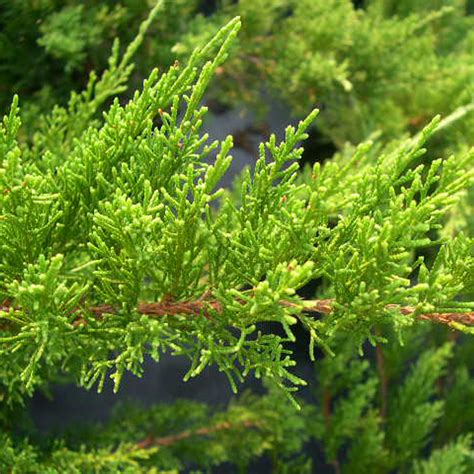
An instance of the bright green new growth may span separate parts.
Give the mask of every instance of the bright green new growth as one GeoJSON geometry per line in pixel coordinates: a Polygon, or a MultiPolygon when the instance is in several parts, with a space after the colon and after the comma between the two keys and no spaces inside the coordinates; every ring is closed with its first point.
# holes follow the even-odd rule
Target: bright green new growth
{"type": "MultiPolygon", "coordinates": [[[[471,333],[474,285],[473,241],[469,234],[457,232],[453,238],[444,237],[446,218],[459,219],[456,206],[474,182],[473,151],[423,163],[424,146],[439,128],[440,134],[454,119],[435,119],[415,137],[388,146],[366,142],[355,149],[346,148],[323,166],[316,165],[301,176],[297,161],[302,155],[301,143],[316,116],[315,110],[296,127],[288,127],[280,144],[274,136],[261,146],[254,170],[246,169],[231,191],[220,190],[219,183],[231,165],[232,138],[211,142],[201,131],[206,109],[200,105],[214,71],[223,64],[241,26],[238,17],[226,24],[205,47],[195,50],[185,65],[176,64],[163,74],[155,70],[125,106],[116,99],[101,119],[96,113],[109,97],[123,91],[131,72],[130,60],[161,3],[157,3],[136,40],[120,59],[117,44],[108,69],[98,81],[93,74],[85,93],[73,95],[67,108],[57,108],[43,121],[31,144],[19,143],[18,97],[15,98],[0,132],[1,179],[0,395],[5,407],[4,418],[35,391],[66,375],[79,385],[101,389],[109,376],[116,391],[126,370],[140,376],[145,356],[158,361],[164,351],[191,360],[185,379],[198,376],[210,364],[226,374],[233,389],[251,374],[273,382],[281,391],[269,395],[271,408],[277,404],[286,415],[274,413],[265,404],[266,398],[232,409],[222,417],[227,424],[248,422],[251,429],[287,416],[287,402],[270,398],[288,395],[307,382],[293,373],[292,344],[297,323],[308,330],[309,356],[315,360],[315,347],[336,357],[324,357],[321,377],[333,391],[336,385],[328,382],[339,369],[323,367],[341,363],[339,358],[353,359],[353,348],[361,350],[367,340],[374,345],[394,336],[403,339],[405,327],[441,323],[471,333]],[[312,280],[323,280],[324,293],[319,300],[304,300],[297,292],[312,280]],[[425,262],[419,251],[429,249],[434,257],[425,262]],[[282,331],[271,331],[264,323],[277,323],[282,331]],[[340,340],[351,339],[350,350],[346,350],[340,340]]],[[[256,430],[255,438],[238,447],[251,458],[267,449],[298,451],[306,437],[324,441],[327,460],[332,462],[345,443],[363,443],[353,434],[360,432],[360,414],[370,412],[363,436],[387,469],[405,468],[421,455],[443,405],[432,403],[433,387],[450,355],[450,345],[422,356],[394,399],[396,417],[405,412],[407,433],[379,419],[386,416],[371,409],[378,385],[373,377],[365,380],[368,362],[354,361],[353,383],[346,397],[342,389],[331,427],[315,417],[314,426],[306,426],[304,418],[292,411],[294,417],[283,429],[297,430],[292,448],[283,434],[275,440],[274,429],[256,430]],[[418,406],[425,423],[410,419],[410,403],[418,406]]],[[[67,465],[78,471],[139,472],[159,450],[127,445],[125,440],[105,437],[93,447],[53,447],[45,456],[25,439],[19,445],[6,433],[0,442],[4,444],[0,460],[8,467],[17,462],[18,472],[61,472],[67,465]]],[[[446,472],[464,467],[463,453],[469,449],[469,437],[461,437],[445,448],[446,472]]],[[[368,457],[355,445],[349,455],[347,472],[365,472],[368,457]]],[[[235,455],[232,440],[219,440],[217,454],[203,460],[203,467],[235,455]]],[[[417,460],[414,472],[430,472],[430,465],[445,452],[434,451],[430,460],[417,460]]],[[[179,457],[161,460],[164,469],[180,469],[179,457]]],[[[148,433],[134,430],[130,443],[141,441],[148,433]]]]}
{"type": "MultiPolygon", "coordinates": [[[[471,243],[462,236],[442,245],[432,269],[410,256],[413,249],[441,243],[429,234],[472,180],[472,154],[432,163],[429,168],[417,164],[425,141],[436,128],[436,120],[419,137],[366,165],[363,173],[345,175],[354,163],[331,162],[320,171],[316,165],[310,183],[297,183],[296,160],[302,152],[298,145],[316,114],[312,114],[296,128],[288,127],[284,141],[278,146],[274,137],[262,147],[254,170],[243,175],[239,200],[222,199],[218,210],[209,205],[223,193],[215,188],[230,163],[231,138],[210,144],[199,133],[205,108],[198,106],[213,72],[222,62],[241,23],[233,19],[206,47],[194,53],[185,69],[177,65],[161,76],[155,70],[126,107],[115,101],[99,127],[82,128],[73,108],[66,115],[78,139],[57,144],[34,157],[36,140],[30,151],[19,148],[14,139],[18,126],[16,98],[3,129],[4,166],[1,228],[3,236],[2,297],[11,307],[3,312],[3,319],[14,328],[2,338],[4,356],[13,359],[6,365],[18,374],[6,380],[7,399],[32,390],[53,367],[77,374],[78,382],[90,387],[98,379],[100,387],[110,369],[117,388],[124,369],[139,374],[145,352],[157,358],[162,350],[188,355],[193,362],[187,377],[198,375],[209,363],[216,363],[233,384],[251,371],[297,385],[303,382],[287,370],[294,364],[284,342],[293,340],[291,326],[300,318],[315,342],[329,347],[331,339],[339,330],[349,330],[360,342],[370,337],[374,324],[390,318],[397,328],[412,324],[413,317],[407,317],[389,305],[413,306],[414,314],[469,311],[474,304],[456,300],[472,286],[471,243]],[[190,301],[211,297],[219,302],[209,309],[209,318],[172,316],[159,319],[136,313],[139,302],[190,301]],[[294,293],[308,281],[321,277],[327,281],[329,294],[335,297],[334,311],[325,320],[301,312],[304,306],[294,293]],[[286,337],[260,333],[256,324],[273,320],[282,324],[286,337]],[[117,314],[94,318],[86,310],[99,304],[109,304],[117,314]],[[221,149],[212,165],[202,160],[216,148],[221,149]],[[85,324],[73,325],[82,310],[85,324]],[[215,57],[198,68],[211,53],[215,57]],[[158,115],[162,124],[153,127],[158,115]],[[418,274],[418,284],[409,283],[418,274]]],[[[352,159],[361,167],[370,159],[370,145],[362,145],[352,159]]],[[[85,95],[80,110],[93,110],[98,97],[85,95]]]]}

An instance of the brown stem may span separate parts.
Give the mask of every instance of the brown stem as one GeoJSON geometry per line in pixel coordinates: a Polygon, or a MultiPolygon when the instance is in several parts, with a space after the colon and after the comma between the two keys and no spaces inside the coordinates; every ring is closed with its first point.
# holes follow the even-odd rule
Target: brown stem
{"type": "MultiPolygon", "coordinates": [[[[161,302],[149,303],[139,303],[137,310],[139,313],[153,317],[160,317],[178,315],[198,316],[202,315],[210,320],[210,309],[217,313],[221,313],[223,309],[222,305],[217,299],[210,299],[208,293],[199,299],[187,301],[171,301],[168,297],[161,302]]],[[[447,325],[451,325],[457,323],[469,326],[474,326],[474,311],[461,313],[429,313],[415,315],[419,319],[447,325]]],[[[312,313],[330,314],[333,310],[335,299],[320,299],[322,300],[302,301],[297,303],[281,300],[280,305],[288,307],[300,308],[303,312],[312,313]]],[[[118,313],[116,309],[110,305],[106,304],[88,307],[89,312],[100,318],[105,314],[113,314],[118,313]]],[[[394,309],[407,316],[411,315],[415,312],[415,308],[407,306],[402,306],[394,304],[388,304],[385,309],[394,309]]],[[[80,308],[73,312],[78,315],[73,322],[74,326],[86,325],[87,321],[80,308]]],[[[9,301],[5,301],[0,308],[1,311],[7,312],[12,308],[9,301]]],[[[21,309],[13,307],[17,311],[21,309]]]]}
{"type": "Polygon", "coordinates": [[[187,430],[176,434],[163,437],[159,437],[149,436],[136,444],[137,448],[142,449],[148,449],[153,447],[170,446],[180,441],[196,436],[205,436],[222,431],[243,428],[249,429],[250,428],[260,428],[261,424],[251,420],[246,420],[238,424],[233,424],[229,422],[222,422],[210,427],[205,427],[194,430],[187,430]]]}
{"type": "MultiPolygon", "coordinates": [[[[219,301],[202,298],[197,300],[180,302],[165,301],[157,303],[140,303],[138,307],[138,312],[153,317],[160,317],[170,315],[184,315],[197,316],[202,315],[210,319],[209,308],[218,313],[222,312],[222,306],[219,301]]],[[[458,323],[471,326],[474,326],[474,312],[467,312],[463,313],[430,313],[417,315],[418,319],[449,325],[453,323],[458,323]]],[[[279,304],[283,306],[302,308],[303,312],[328,314],[332,313],[335,299],[320,299],[322,300],[305,301],[298,303],[281,300],[279,304]]],[[[101,305],[90,308],[90,311],[98,317],[106,313],[113,314],[116,312],[111,306],[105,305],[101,305]]],[[[395,309],[406,315],[410,315],[415,312],[415,308],[406,306],[404,307],[393,304],[388,304],[385,309],[395,309]]]]}
{"type": "Polygon", "coordinates": [[[388,387],[388,380],[385,367],[385,360],[382,348],[380,342],[376,346],[376,359],[377,369],[379,376],[380,386],[379,390],[380,396],[380,414],[383,421],[386,417],[387,411],[388,387]]]}
{"type": "Polygon", "coordinates": [[[323,388],[322,399],[323,397],[322,404],[322,411],[326,429],[329,429],[331,423],[332,407],[332,398],[331,393],[328,387],[323,388]]]}
{"type": "MultiPolygon", "coordinates": [[[[332,395],[329,387],[323,387],[322,398],[322,409],[326,430],[329,435],[329,430],[331,426],[332,408],[332,395]]],[[[341,466],[336,456],[335,458],[328,460],[333,467],[336,474],[341,474],[341,466]]]]}

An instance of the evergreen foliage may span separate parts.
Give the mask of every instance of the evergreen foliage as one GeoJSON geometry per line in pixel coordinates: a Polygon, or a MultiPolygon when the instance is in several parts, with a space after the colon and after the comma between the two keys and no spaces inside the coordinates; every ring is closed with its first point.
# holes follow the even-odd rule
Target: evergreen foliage
{"type": "MultiPolygon", "coordinates": [[[[131,42],[140,23],[153,3],[146,0],[105,1],[49,0],[1,0],[2,13],[0,20],[0,76],[2,87],[0,94],[0,104],[3,108],[10,104],[12,93],[19,93],[28,106],[27,118],[33,120],[34,115],[58,103],[65,103],[71,90],[81,90],[87,84],[89,71],[100,71],[106,67],[110,49],[115,38],[120,37],[126,45],[131,42]]],[[[151,26],[150,37],[160,38],[155,42],[151,40],[136,58],[142,72],[148,71],[155,65],[169,64],[176,58],[170,53],[177,34],[184,31],[186,22],[197,9],[198,0],[166,0],[166,14],[151,26]]]]}
{"type": "MultiPolygon", "coordinates": [[[[0,360],[0,469],[6,472],[175,472],[230,463],[246,473],[256,458],[267,454],[275,472],[311,472],[314,460],[301,454],[306,443],[321,447],[325,463],[338,472],[471,472],[473,467],[472,353],[474,318],[474,262],[471,203],[474,168],[468,133],[459,139],[460,123],[470,120],[472,64],[470,18],[461,2],[428,14],[433,2],[370,2],[361,13],[348,2],[295,2],[289,14],[281,2],[228,2],[210,20],[198,15],[195,28],[174,51],[186,59],[162,71],[154,70],[127,102],[117,99],[131,78],[134,57],[157,13],[166,18],[166,2],[157,2],[124,53],[115,41],[106,71],[99,77],[92,71],[83,93],[72,93],[66,106],[56,105],[22,135],[18,95],[14,99],[0,129],[0,237],[0,360]],[[266,380],[266,396],[243,395],[223,411],[188,401],[150,408],[124,407],[108,424],[45,439],[26,423],[15,423],[31,395],[65,379],[85,388],[101,390],[110,379],[116,392],[126,371],[141,377],[147,356],[158,362],[164,352],[190,359],[185,381],[212,365],[225,373],[234,392],[249,375],[266,380]],[[301,146],[319,112],[313,110],[295,126],[289,126],[281,143],[272,135],[261,145],[254,168],[245,170],[228,191],[219,187],[232,162],[233,137],[211,142],[201,128],[208,109],[201,104],[213,76],[241,75],[243,58],[249,55],[274,67],[275,91],[287,94],[305,112],[309,107],[300,94],[313,79],[325,102],[321,128],[341,147],[333,158],[300,171],[301,146]],[[309,382],[296,373],[295,342],[305,336],[315,369],[308,401],[294,393],[309,382]],[[232,18],[210,38],[209,30],[237,9],[245,10],[246,32],[236,45],[241,18],[232,18]],[[419,109],[426,114],[416,125],[427,124],[410,136],[400,134],[419,109]],[[246,50],[253,27],[264,36],[255,54],[246,50]],[[451,157],[432,159],[424,147],[453,151],[451,157]],[[318,281],[318,295],[304,298],[307,285],[318,281]],[[302,19],[311,10],[324,29],[302,19]],[[281,40],[292,46],[276,60],[272,55],[282,53],[281,40]],[[384,122],[382,138],[369,135],[384,122]],[[310,55],[310,60],[291,67],[291,61],[310,55]],[[331,36],[343,19],[348,26],[331,36]],[[438,110],[447,116],[427,121],[438,110]],[[365,140],[359,145],[343,144],[346,140],[365,140]],[[261,16],[261,8],[269,4],[268,17],[261,16]],[[436,35],[437,28],[453,35],[436,35]],[[258,23],[247,19],[253,11],[258,23]]],[[[83,66],[91,51],[101,54],[106,26],[93,21],[83,30],[84,15],[117,23],[129,10],[92,2],[90,8],[72,3],[42,21],[40,47],[61,61],[67,74],[83,66]]],[[[177,2],[168,19],[184,21],[177,13],[194,3],[177,2]]],[[[12,2],[12,7],[23,8],[25,2],[12,2]]],[[[234,82],[222,81],[225,92],[234,82]]]]}
{"type": "MultiPolygon", "coordinates": [[[[145,46],[135,59],[142,77],[153,67],[168,68],[178,58],[185,62],[197,44],[205,44],[221,25],[238,15],[243,19],[243,28],[239,36],[238,45],[229,61],[217,70],[220,79],[211,85],[211,96],[224,104],[237,105],[248,104],[253,109],[266,110],[262,92],[286,102],[297,117],[306,116],[316,105],[323,110],[316,126],[323,138],[341,148],[346,141],[356,144],[380,130],[389,138],[397,138],[401,132],[419,130],[436,114],[448,114],[456,108],[473,102],[474,84],[473,5],[471,0],[408,1],[366,0],[357,8],[351,0],[314,1],[310,0],[220,0],[214,3],[195,0],[166,0],[164,4],[165,15],[152,25],[145,46]],[[207,2],[215,8],[202,8],[207,2]]],[[[146,1],[98,2],[44,0],[40,2],[14,0],[5,3],[1,38],[2,82],[5,86],[0,96],[0,103],[6,107],[13,93],[19,93],[27,103],[25,118],[27,126],[42,109],[66,100],[69,90],[85,87],[89,70],[101,70],[106,64],[108,51],[114,37],[118,36],[128,43],[148,7],[146,1]],[[15,54],[22,57],[21,64],[15,60],[15,54]]],[[[442,141],[473,144],[473,113],[456,130],[446,135],[442,141]]]]}

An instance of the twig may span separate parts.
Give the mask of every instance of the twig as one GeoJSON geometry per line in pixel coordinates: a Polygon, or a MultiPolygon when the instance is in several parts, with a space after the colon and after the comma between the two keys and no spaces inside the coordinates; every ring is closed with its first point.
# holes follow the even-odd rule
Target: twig
{"type": "Polygon", "coordinates": [[[136,444],[137,448],[142,449],[148,449],[153,447],[170,446],[180,441],[196,436],[207,436],[222,431],[243,428],[260,428],[261,424],[251,420],[246,420],[238,424],[227,422],[222,422],[210,427],[205,427],[194,430],[187,430],[176,434],[163,437],[159,437],[149,436],[136,444]]]}
{"type": "MultiPolygon", "coordinates": [[[[416,317],[421,320],[426,320],[442,324],[451,325],[452,323],[456,323],[474,327],[474,311],[468,312],[455,312],[439,313],[437,312],[421,314],[417,314],[416,317]]],[[[334,299],[326,299],[324,300],[318,300],[303,302],[304,308],[305,311],[329,314],[332,312],[335,301],[334,299]]],[[[403,306],[395,304],[387,304],[384,309],[390,310],[391,309],[399,311],[401,314],[409,316],[416,312],[416,308],[408,306],[403,306]]]]}
{"type": "MultiPolygon", "coordinates": [[[[326,430],[328,434],[331,426],[332,410],[332,395],[329,387],[323,387],[322,398],[322,411],[326,430]]],[[[334,458],[329,460],[329,461],[334,468],[336,474],[341,474],[341,467],[336,455],[334,458]]]]}
{"type": "MultiPolygon", "coordinates": [[[[206,318],[210,319],[209,308],[218,313],[222,312],[222,304],[217,300],[210,300],[202,298],[197,300],[180,302],[165,301],[157,303],[139,303],[137,310],[139,313],[155,317],[178,315],[187,315],[198,316],[202,314],[206,318]]],[[[465,313],[435,313],[419,314],[415,316],[421,320],[427,320],[438,323],[449,325],[453,323],[458,323],[470,326],[474,326],[474,312],[467,312],[465,313]]],[[[330,314],[333,310],[335,299],[320,299],[322,300],[304,301],[299,303],[295,303],[287,301],[280,301],[279,304],[283,306],[300,308],[305,312],[313,313],[330,314]]],[[[116,312],[111,306],[105,305],[92,307],[90,311],[96,315],[100,316],[105,313],[112,314],[116,312]]],[[[417,311],[412,307],[405,307],[393,304],[389,304],[384,308],[398,310],[401,314],[409,316],[417,311]]]]}
{"type": "Polygon", "coordinates": [[[332,408],[332,396],[330,391],[328,387],[324,387],[322,394],[322,411],[326,429],[330,429],[329,428],[331,424],[332,408]]]}
{"type": "MultiPolygon", "coordinates": [[[[160,317],[180,315],[201,316],[211,320],[211,310],[220,314],[223,310],[222,303],[215,299],[210,299],[207,294],[198,299],[187,301],[171,301],[168,297],[161,302],[149,303],[141,302],[137,307],[137,311],[141,314],[153,317],[160,317]]],[[[467,312],[437,313],[416,314],[416,318],[450,326],[454,323],[462,324],[468,326],[474,326],[474,311],[467,312]]],[[[283,300],[278,303],[283,306],[298,308],[303,312],[309,313],[330,314],[334,310],[335,299],[322,299],[321,300],[301,301],[297,303],[283,300]]],[[[83,309],[78,309],[74,312],[77,316],[72,323],[75,327],[87,324],[87,319],[83,312],[88,312],[100,318],[105,314],[115,314],[119,311],[108,303],[83,309]]],[[[409,316],[414,314],[416,309],[412,307],[389,304],[384,308],[398,311],[402,314],[409,316]]],[[[10,302],[4,302],[0,310],[7,312],[11,310],[10,302]]],[[[20,311],[21,308],[13,307],[14,311],[20,311]]],[[[245,301],[240,301],[243,305],[245,301]]]]}
{"type": "Polygon", "coordinates": [[[380,343],[377,343],[376,348],[376,362],[380,383],[379,391],[380,397],[380,415],[383,421],[385,420],[387,412],[388,386],[388,380],[385,368],[385,360],[382,348],[380,343]]]}

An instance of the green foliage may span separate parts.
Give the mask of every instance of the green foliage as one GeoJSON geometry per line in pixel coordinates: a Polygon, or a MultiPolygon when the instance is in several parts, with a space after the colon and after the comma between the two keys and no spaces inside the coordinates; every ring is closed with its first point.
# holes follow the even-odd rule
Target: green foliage
{"type": "MultiPolygon", "coordinates": [[[[448,420],[453,415],[445,401],[454,385],[472,386],[472,381],[461,381],[456,377],[449,381],[445,377],[454,355],[452,342],[426,352],[408,369],[409,351],[397,349],[398,360],[395,364],[388,352],[382,351],[386,370],[381,371],[380,359],[375,362],[356,356],[352,343],[342,342],[337,357],[324,359],[315,371],[314,398],[304,402],[301,411],[295,411],[279,390],[269,385],[267,394],[258,397],[247,393],[232,401],[226,409],[211,410],[206,404],[182,400],[145,409],[134,405],[126,404],[118,407],[107,424],[85,425],[64,431],[60,438],[47,438],[34,432],[29,441],[12,443],[11,437],[3,436],[0,466],[7,468],[14,465],[17,472],[117,472],[185,472],[198,466],[206,472],[220,465],[233,465],[242,472],[252,472],[254,459],[265,454],[272,462],[272,472],[285,473],[312,472],[312,460],[298,455],[307,443],[320,444],[324,452],[322,462],[344,473],[376,472],[381,473],[470,472],[474,466],[472,436],[461,428],[445,437],[434,437],[443,416],[448,420]],[[391,387],[385,393],[380,388],[389,378],[391,387]],[[426,446],[431,446],[431,453],[426,454],[426,446]]],[[[425,329],[410,341],[412,349],[419,350],[428,335],[425,329]]]]}
{"type": "MultiPolygon", "coordinates": [[[[238,15],[242,17],[244,26],[231,60],[218,70],[220,80],[212,85],[212,96],[222,102],[233,105],[251,104],[251,108],[264,107],[263,88],[273,97],[286,102],[296,116],[303,116],[316,106],[324,108],[316,127],[339,148],[347,141],[357,143],[368,138],[372,132],[380,130],[389,138],[397,137],[401,132],[421,128],[437,113],[448,114],[456,108],[473,102],[473,71],[474,65],[471,5],[468,0],[408,1],[365,0],[361,9],[356,9],[351,1],[277,0],[221,0],[208,17],[199,12],[203,4],[196,0],[168,1],[164,1],[166,13],[152,27],[144,48],[135,61],[142,76],[154,66],[170,67],[177,56],[185,61],[191,54],[196,44],[205,44],[219,26],[238,15]]],[[[13,92],[20,92],[24,100],[29,97],[25,116],[27,128],[41,108],[65,100],[70,89],[82,88],[87,82],[88,71],[103,69],[107,60],[107,52],[115,35],[128,43],[148,7],[147,1],[100,2],[56,1],[27,2],[16,0],[6,3],[2,35],[2,83],[8,85],[0,98],[0,104],[6,106],[13,92]],[[13,59],[22,56],[21,64],[13,59]]],[[[472,116],[464,126],[443,138],[446,145],[461,142],[472,144],[472,116]]]]}
{"type": "MultiPolygon", "coordinates": [[[[107,68],[100,77],[91,72],[82,93],[73,92],[68,102],[42,111],[22,135],[18,95],[0,127],[0,358],[0,469],[15,472],[175,472],[230,463],[246,473],[255,457],[268,456],[276,473],[311,472],[313,460],[301,455],[307,442],[318,445],[336,472],[472,472],[472,436],[474,413],[467,409],[473,392],[470,367],[474,313],[474,244],[470,211],[474,168],[469,133],[459,138],[462,121],[470,122],[472,63],[470,22],[462,1],[433,6],[425,2],[368,2],[364,11],[356,11],[350,2],[264,1],[224,2],[213,17],[195,16],[178,44],[175,36],[197,6],[194,2],[157,2],[124,52],[115,41],[107,68]],[[34,393],[63,380],[100,391],[110,379],[116,392],[126,371],[141,377],[145,357],[158,361],[164,352],[190,359],[185,381],[212,365],[225,373],[234,392],[249,375],[264,379],[269,388],[265,397],[246,395],[219,411],[191,401],[145,409],[127,407],[106,425],[44,439],[27,424],[11,422],[34,393]],[[260,146],[254,168],[245,170],[229,191],[219,187],[232,162],[233,137],[212,141],[201,131],[208,107],[201,105],[215,73],[223,94],[244,77],[257,78],[249,64],[268,75],[270,87],[307,117],[287,129],[280,143],[273,134],[260,146]],[[173,64],[162,72],[155,68],[129,100],[118,100],[131,78],[133,61],[156,14],[169,11],[163,30],[171,33],[162,51],[162,62],[173,64]],[[332,159],[300,171],[301,146],[319,112],[309,110],[317,99],[310,94],[314,86],[330,110],[322,111],[321,128],[340,148],[332,159]],[[293,394],[308,382],[295,371],[298,328],[305,328],[315,372],[309,401],[293,394]],[[429,122],[412,136],[402,134],[421,110],[425,115],[413,127],[429,122]],[[454,151],[448,158],[432,159],[424,147],[454,151]],[[304,299],[307,285],[318,281],[318,299],[304,299]],[[241,11],[245,27],[239,41],[240,17],[222,21],[241,11]],[[184,61],[171,63],[172,46],[184,61]],[[368,138],[357,147],[343,142],[368,138]],[[451,114],[427,121],[437,111],[451,114]],[[215,33],[214,23],[226,24],[215,33]]],[[[63,65],[66,86],[96,53],[100,63],[108,25],[140,16],[140,6],[65,2],[57,11],[49,1],[33,3],[33,12],[49,12],[40,26],[24,25],[31,36],[38,28],[41,51],[63,65]]],[[[2,34],[5,42],[20,17],[19,13],[2,34]]],[[[10,11],[23,11],[26,2],[11,2],[10,11]]],[[[16,88],[15,74],[7,68],[7,83],[16,88]]]]}
{"type": "MultiPolygon", "coordinates": [[[[407,372],[406,366],[411,357],[409,351],[396,348],[397,360],[390,356],[390,350],[378,346],[376,362],[372,363],[352,355],[352,344],[345,342],[336,358],[324,360],[316,375],[320,381],[317,393],[319,404],[315,410],[315,417],[308,427],[313,436],[322,441],[328,461],[342,472],[352,473],[375,472],[454,472],[469,472],[473,465],[471,436],[469,431],[457,430],[445,438],[439,435],[436,440],[430,439],[437,431],[442,417],[451,419],[451,413],[444,400],[454,385],[461,382],[465,390],[472,382],[456,380],[446,381],[446,373],[453,356],[453,346],[449,343],[423,353],[407,372]],[[430,458],[424,459],[427,445],[433,450],[430,458]],[[345,459],[345,463],[341,465],[341,459],[345,459]]],[[[411,350],[419,350],[429,334],[418,331],[418,337],[410,340],[411,350]]]]}
{"type": "MultiPolygon", "coordinates": [[[[244,25],[237,52],[223,70],[214,93],[222,102],[239,105],[245,100],[254,108],[259,102],[262,106],[262,82],[270,95],[286,102],[297,117],[304,115],[317,105],[323,108],[317,128],[340,149],[346,141],[358,143],[380,129],[387,138],[397,137],[403,131],[420,129],[437,113],[449,114],[454,108],[473,101],[473,70],[474,64],[472,27],[473,17],[467,13],[469,7],[466,1],[443,0],[434,2],[367,0],[361,9],[356,9],[350,0],[315,1],[311,0],[265,0],[223,1],[215,14],[210,18],[196,17],[189,32],[179,38],[174,51],[185,56],[191,51],[194,43],[213,34],[209,24],[218,24],[237,14],[242,17],[244,25]]],[[[457,135],[457,141],[473,144],[472,120],[462,128],[463,136],[457,135]]]]}

